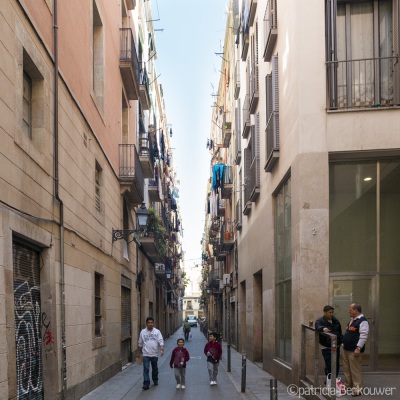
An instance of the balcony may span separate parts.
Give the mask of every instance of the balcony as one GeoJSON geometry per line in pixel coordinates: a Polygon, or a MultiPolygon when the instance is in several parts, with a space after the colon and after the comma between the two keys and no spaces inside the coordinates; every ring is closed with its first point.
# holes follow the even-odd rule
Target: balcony
{"type": "Polygon", "coordinates": [[[143,131],[139,127],[139,158],[143,168],[144,178],[154,178],[154,160],[155,162],[154,153],[154,147],[151,138],[150,133],[143,131]]]}
{"type": "Polygon", "coordinates": [[[142,107],[142,109],[146,110],[150,110],[151,103],[149,91],[149,83],[147,71],[144,63],[142,63],[142,64],[139,75],[139,91],[140,103],[142,107]]]}
{"type": "Polygon", "coordinates": [[[135,9],[136,5],[136,0],[126,0],[126,5],[128,9],[128,10],[132,10],[135,9]]]}
{"type": "Polygon", "coordinates": [[[157,180],[153,179],[150,179],[148,182],[148,188],[149,200],[152,202],[159,202],[162,200],[160,200],[158,184],[157,180]]]}
{"type": "Polygon", "coordinates": [[[223,185],[221,185],[221,198],[224,199],[229,199],[232,193],[233,187],[233,170],[231,166],[226,166],[224,170],[223,183],[223,185]]]}
{"type": "Polygon", "coordinates": [[[246,61],[248,51],[249,47],[249,23],[248,18],[246,18],[243,23],[242,34],[242,48],[241,59],[242,61],[246,61]]]}
{"type": "Polygon", "coordinates": [[[223,148],[227,148],[229,147],[232,133],[231,124],[232,123],[228,122],[224,124],[223,131],[223,141],[222,146],[223,148]]]}
{"type": "Polygon", "coordinates": [[[250,0],[249,18],[249,25],[252,26],[254,21],[255,16],[257,7],[257,0],[250,0]]]}
{"type": "Polygon", "coordinates": [[[279,159],[279,112],[272,112],[267,122],[266,134],[266,138],[267,144],[266,149],[267,155],[266,153],[267,160],[264,169],[267,172],[272,172],[275,165],[279,159]]]}
{"type": "Polygon", "coordinates": [[[144,174],[136,148],[134,144],[119,144],[119,177],[122,193],[126,193],[131,204],[139,204],[143,202],[144,198],[144,174]]]}
{"type": "Polygon", "coordinates": [[[146,235],[140,237],[140,242],[141,248],[153,264],[159,263],[163,263],[165,258],[161,255],[160,248],[159,240],[155,234],[154,237],[151,233],[147,233],[146,235]]]}
{"type": "Polygon", "coordinates": [[[277,38],[278,31],[277,28],[277,0],[270,0],[264,16],[264,31],[265,35],[264,40],[265,44],[264,55],[263,54],[264,61],[268,62],[270,61],[277,38]]]}
{"type": "Polygon", "coordinates": [[[341,61],[333,61],[327,63],[328,98],[329,103],[327,106],[329,110],[339,110],[369,108],[386,108],[400,105],[400,70],[398,57],[382,57],[375,58],[341,61]]]}
{"type": "Polygon", "coordinates": [[[219,283],[222,279],[222,267],[221,263],[216,263],[216,266],[213,266],[213,267],[209,273],[208,278],[207,284],[210,288],[214,287],[219,289],[219,283]]]}
{"type": "Polygon", "coordinates": [[[243,214],[245,215],[249,215],[251,211],[252,207],[252,204],[249,200],[248,203],[247,201],[243,210],[243,214]]]}
{"type": "Polygon", "coordinates": [[[237,230],[241,230],[242,226],[242,201],[240,198],[237,202],[236,207],[236,212],[235,229],[237,230]]]}
{"type": "Polygon", "coordinates": [[[218,203],[218,216],[223,217],[225,216],[226,204],[226,203],[225,199],[221,199],[218,203]]]}
{"type": "Polygon", "coordinates": [[[243,114],[242,113],[243,117],[242,119],[243,123],[243,129],[242,136],[243,138],[247,138],[249,134],[250,130],[250,117],[249,106],[250,108],[249,99],[249,94],[246,94],[242,110],[243,114]]]}
{"type": "Polygon", "coordinates": [[[154,267],[155,275],[161,277],[165,277],[166,273],[166,269],[165,264],[159,263],[155,263],[154,267]]]}
{"type": "Polygon", "coordinates": [[[258,62],[253,62],[252,67],[250,79],[250,99],[249,112],[250,114],[254,114],[259,100],[259,75],[258,62]]]}
{"type": "Polygon", "coordinates": [[[139,97],[139,64],[137,56],[135,44],[131,28],[120,28],[120,51],[119,66],[123,83],[125,88],[126,94],[129,100],[137,100],[139,97]]]}
{"type": "Polygon", "coordinates": [[[232,234],[228,231],[229,232],[225,232],[223,238],[222,236],[221,251],[224,252],[229,252],[233,249],[235,240],[234,239],[233,234],[232,234]]]}
{"type": "Polygon", "coordinates": [[[237,100],[239,96],[240,90],[240,60],[237,60],[236,63],[235,67],[234,90],[234,96],[235,100],[237,100]]]}

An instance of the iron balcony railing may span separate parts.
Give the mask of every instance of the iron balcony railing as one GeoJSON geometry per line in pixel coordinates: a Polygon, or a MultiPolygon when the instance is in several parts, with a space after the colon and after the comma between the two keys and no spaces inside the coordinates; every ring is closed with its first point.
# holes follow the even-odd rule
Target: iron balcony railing
{"type": "Polygon", "coordinates": [[[137,189],[139,195],[143,200],[144,194],[144,176],[138,153],[134,144],[119,144],[119,177],[125,179],[130,179],[134,178],[135,185],[137,189]]]}
{"type": "Polygon", "coordinates": [[[154,151],[154,147],[150,136],[148,132],[144,131],[140,131],[139,134],[139,155],[141,156],[145,156],[149,157],[152,165],[154,165],[155,158],[154,151]]]}
{"type": "Polygon", "coordinates": [[[139,74],[139,65],[136,48],[131,28],[120,28],[120,61],[131,61],[135,75],[137,81],[138,80],[139,74]]]}
{"type": "Polygon", "coordinates": [[[243,138],[247,138],[250,131],[250,117],[249,106],[250,108],[249,94],[246,94],[243,105],[242,110],[242,115],[243,127],[242,136],[243,138]]]}
{"type": "Polygon", "coordinates": [[[144,85],[146,89],[148,97],[149,95],[149,81],[147,71],[144,63],[141,64],[140,75],[140,85],[144,85]]]}
{"type": "Polygon", "coordinates": [[[129,100],[138,100],[139,82],[139,62],[137,56],[135,42],[133,38],[132,30],[129,28],[120,28],[120,44],[119,65],[123,82],[126,90],[126,94],[129,100]]]}
{"type": "Polygon", "coordinates": [[[238,231],[239,230],[242,228],[242,202],[241,198],[239,198],[236,204],[236,212],[235,227],[238,231]]]}
{"type": "Polygon", "coordinates": [[[373,107],[388,107],[400,104],[400,63],[399,57],[380,57],[378,58],[373,58],[339,61],[327,61],[328,102],[328,110],[373,107]]]}

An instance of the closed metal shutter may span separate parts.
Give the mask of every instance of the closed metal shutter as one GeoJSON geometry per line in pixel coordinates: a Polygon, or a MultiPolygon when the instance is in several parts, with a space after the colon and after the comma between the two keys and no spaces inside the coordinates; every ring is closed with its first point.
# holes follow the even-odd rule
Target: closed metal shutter
{"type": "Polygon", "coordinates": [[[122,276],[121,279],[121,341],[126,339],[131,338],[131,306],[130,308],[131,292],[130,286],[131,282],[130,279],[122,276]]]}
{"type": "Polygon", "coordinates": [[[16,348],[17,395],[17,399],[31,399],[36,400],[43,399],[43,379],[42,356],[41,321],[40,280],[40,253],[32,248],[13,241],[13,267],[15,332],[16,348]]]}

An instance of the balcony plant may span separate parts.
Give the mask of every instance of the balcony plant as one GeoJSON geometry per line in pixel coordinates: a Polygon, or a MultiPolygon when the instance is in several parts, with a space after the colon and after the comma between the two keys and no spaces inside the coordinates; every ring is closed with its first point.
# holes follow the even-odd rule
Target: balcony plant
{"type": "Polygon", "coordinates": [[[231,122],[225,122],[224,125],[225,130],[230,130],[231,128],[231,122]]]}
{"type": "Polygon", "coordinates": [[[154,208],[148,207],[149,216],[147,226],[147,237],[154,237],[157,246],[160,253],[162,257],[166,257],[167,252],[166,229],[165,228],[162,220],[154,208]]]}

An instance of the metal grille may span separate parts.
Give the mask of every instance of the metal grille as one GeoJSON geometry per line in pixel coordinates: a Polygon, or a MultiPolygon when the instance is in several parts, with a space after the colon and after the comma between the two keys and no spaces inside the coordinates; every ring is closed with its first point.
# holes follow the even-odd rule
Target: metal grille
{"type": "Polygon", "coordinates": [[[39,253],[32,249],[21,244],[13,242],[14,302],[15,331],[16,349],[17,394],[17,399],[31,399],[36,400],[43,399],[43,380],[42,357],[41,324],[40,278],[39,253]]]}
{"type": "Polygon", "coordinates": [[[128,287],[121,286],[121,339],[124,340],[131,337],[131,310],[130,305],[131,291],[128,287]]]}

